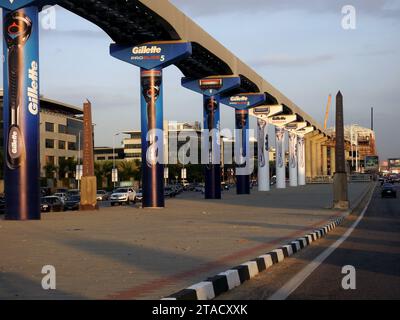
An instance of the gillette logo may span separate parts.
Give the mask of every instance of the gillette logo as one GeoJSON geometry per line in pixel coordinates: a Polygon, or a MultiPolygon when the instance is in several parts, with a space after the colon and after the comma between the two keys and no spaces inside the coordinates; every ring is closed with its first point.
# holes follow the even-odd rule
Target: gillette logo
{"type": "Polygon", "coordinates": [[[234,96],[230,98],[230,101],[233,102],[246,102],[248,101],[248,97],[244,96],[234,96]]]}
{"type": "Polygon", "coordinates": [[[29,111],[32,115],[37,115],[39,110],[39,93],[38,64],[36,61],[32,61],[30,69],[28,71],[28,76],[31,81],[31,83],[27,90],[27,94],[29,103],[28,107],[29,111]]]}
{"type": "Polygon", "coordinates": [[[13,130],[10,138],[11,142],[11,152],[14,156],[15,155],[17,154],[19,149],[18,146],[18,134],[16,130],[13,130]]]}
{"type": "Polygon", "coordinates": [[[132,49],[132,53],[135,54],[159,54],[163,51],[162,50],[160,47],[154,46],[149,47],[145,46],[141,46],[139,47],[135,47],[132,49]]]}

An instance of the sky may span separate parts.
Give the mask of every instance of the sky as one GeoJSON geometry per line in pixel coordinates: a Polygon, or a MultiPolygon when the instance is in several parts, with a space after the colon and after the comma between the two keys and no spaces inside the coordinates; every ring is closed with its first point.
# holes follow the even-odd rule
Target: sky
{"type": "MultiPolygon", "coordinates": [[[[174,4],[214,37],[305,111],[322,124],[324,119],[328,95],[341,90],[344,96],[345,122],[370,127],[370,108],[374,107],[378,151],[382,159],[400,156],[400,118],[398,96],[400,85],[400,40],[400,3],[395,0],[294,0],[201,0],[171,0],[174,4]],[[356,30],[346,30],[342,28],[342,9],[343,5],[352,5],[356,10],[356,30]]],[[[56,28],[52,30],[41,30],[40,46],[41,93],[47,97],[80,106],[87,97],[92,102],[95,127],[95,146],[113,146],[113,133],[140,128],[140,96],[138,68],[110,57],[109,52],[110,38],[98,27],[61,8],[56,6],[56,28]]],[[[164,119],[179,121],[202,121],[202,97],[181,87],[180,82],[182,74],[174,65],[164,71],[164,119]]],[[[223,127],[234,128],[234,115],[232,109],[222,106],[221,117],[223,127]]],[[[329,127],[334,123],[333,109],[330,114],[329,127]]],[[[255,119],[250,125],[255,129],[255,119]]]]}

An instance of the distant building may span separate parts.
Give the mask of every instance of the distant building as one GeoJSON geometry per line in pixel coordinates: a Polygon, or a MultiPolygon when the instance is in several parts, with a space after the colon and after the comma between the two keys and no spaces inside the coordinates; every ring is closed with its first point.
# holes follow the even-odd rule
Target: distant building
{"type": "MultiPolygon", "coordinates": [[[[40,151],[41,177],[45,177],[45,166],[49,164],[58,167],[60,163],[63,159],[78,159],[79,155],[79,150],[82,150],[83,142],[81,138],[83,127],[83,112],[82,108],[46,98],[41,96],[40,100],[41,105],[40,116],[40,151]]],[[[0,90],[0,147],[4,149],[3,134],[4,130],[3,117],[3,90],[0,90]]],[[[56,172],[53,174],[56,176],[56,172]]]]}
{"type": "Polygon", "coordinates": [[[120,160],[124,160],[124,149],[122,148],[115,148],[115,149],[108,147],[95,147],[94,150],[94,160],[97,161],[107,161],[120,160]]]}
{"type": "MultiPolygon", "coordinates": [[[[346,157],[353,171],[363,172],[365,167],[365,156],[377,156],[376,139],[375,133],[373,130],[353,124],[345,126],[345,139],[350,142],[351,146],[346,157]]],[[[334,136],[335,133],[335,128],[331,128],[327,131],[334,136]]]]}

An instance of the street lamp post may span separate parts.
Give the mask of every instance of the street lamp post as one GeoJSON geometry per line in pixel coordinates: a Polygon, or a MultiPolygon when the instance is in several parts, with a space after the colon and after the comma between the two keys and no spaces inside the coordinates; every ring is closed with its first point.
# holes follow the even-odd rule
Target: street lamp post
{"type": "MultiPolygon", "coordinates": [[[[115,149],[116,149],[115,146],[115,138],[121,134],[123,132],[117,132],[119,133],[115,133],[113,137],[113,173],[115,172],[116,168],[116,164],[115,149]]],[[[116,186],[116,182],[114,178],[113,180],[114,188],[114,190],[116,186]]]]}

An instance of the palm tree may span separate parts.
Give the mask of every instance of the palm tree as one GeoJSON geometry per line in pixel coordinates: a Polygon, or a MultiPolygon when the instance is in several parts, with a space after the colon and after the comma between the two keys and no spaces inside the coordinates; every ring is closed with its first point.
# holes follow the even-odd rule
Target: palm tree
{"type": "Polygon", "coordinates": [[[126,160],[118,163],[118,169],[120,177],[120,180],[124,181],[128,181],[137,177],[139,170],[136,163],[132,161],[126,161],[126,160]]]}

